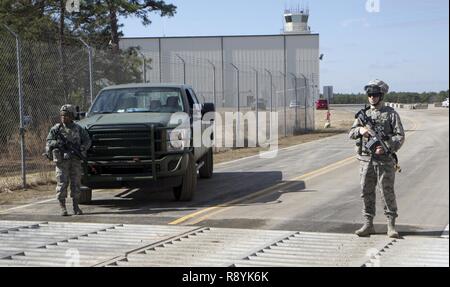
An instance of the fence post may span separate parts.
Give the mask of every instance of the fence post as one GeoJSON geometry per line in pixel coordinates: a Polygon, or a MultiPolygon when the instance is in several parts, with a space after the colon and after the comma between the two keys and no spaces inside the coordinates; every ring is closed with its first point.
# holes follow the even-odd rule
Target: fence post
{"type": "Polygon", "coordinates": [[[286,87],[286,74],[280,71],[279,73],[284,77],[283,81],[284,99],[284,136],[287,137],[287,99],[286,92],[287,94],[286,87]]]}
{"type": "MultiPolygon", "coordinates": [[[[315,111],[314,113],[315,105],[314,107],[315,102],[316,92],[318,92],[317,96],[319,99],[320,95],[320,87],[316,86],[314,75],[316,73],[312,73],[311,79],[312,79],[313,91],[311,99],[312,105],[312,125],[313,123],[312,129],[315,130],[315,111]]],[[[330,104],[330,100],[328,100],[328,107],[330,104]]]]}
{"type": "Polygon", "coordinates": [[[239,134],[240,125],[240,93],[239,88],[240,90],[240,84],[239,80],[240,76],[240,72],[239,68],[232,63],[229,64],[236,69],[237,75],[237,110],[238,114],[237,116],[236,135],[236,147],[239,142],[240,138],[239,139],[240,133],[239,134]]]}
{"type": "Polygon", "coordinates": [[[270,80],[270,112],[274,111],[273,110],[273,80],[272,73],[267,69],[264,70],[269,74],[270,80]]]}
{"type": "Polygon", "coordinates": [[[304,74],[300,73],[300,74],[304,79],[304,87],[305,107],[305,132],[307,129],[307,99],[309,92],[307,81],[307,79],[304,74]]]}
{"type": "Polygon", "coordinates": [[[255,100],[256,122],[256,146],[259,146],[259,108],[258,104],[259,100],[259,75],[258,70],[252,67],[251,69],[255,72],[255,96],[256,94],[255,100]]]}
{"type": "Polygon", "coordinates": [[[24,116],[24,103],[22,81],[22,69],[21,60],[20,43],[20,39],[18,35],[14,32],[6,25],[3,26],[9,31],[7,32],[11,33],[16,40],[16,61],[18,77],[18,85],[19,107],[19,116],[20,122],[19,133],[20,137],[21,157],[21,166],[22,184],[22,188],[26,190],[26,171],[25,140],[24,116]]]}
{"type": "Polygon", "coordinates": [[[186,63],[184,59],[180,56],[177,54],[175,55],[182,61],[183,65],[183,83],[186,84],[186,63]]]}
{"type": "Polygon", "coordinates": [[[298,99],[297,82],[297,76],[295,74],[291,73],[288,74],[291,74],[293,76],[294,80],[295,99],[295,128],[294,135],[298,128],[298,99]]]}
{"type": "Polygon", "coordinates": [[[89,64],[89,72],[90,90],[90,103],[92,106],[93,100],[93,72],[92,51],[92,47],[87,44],[82,38],[79,38],[79,39],[84,45],[88,50],[89,64]]]}
{"type": "MultiPolygon", "coordinates": [[[[216,96],[216,68],[214,64],[211,60],[207,59],[208,63],[212,66],[213,72],[213,101],[215,109],[217,110],[217,106],[216,101],[217,101],[216,96]]],[[[218,138],[217,137],[217,125],[215,121],[214,123],[214,139],[218,138]]]]}
{"type": "Polygon", "coordinates": [[[269,119],[270,126],[270,130],[272,133],[272,121],[273,103],[273,77],[271,72],[267,69],[264,70],[269,74],[270,80],[270,116],[269,114],[270,121],[269,119]]]}
{"type": "Polygon", "coordinates": [[[213,72],[213,102],[216,107],[216,103],[217,105],[216,101],[217,100],[216,98],[216,68],[213,62],[208,59],[207,58],[208,63],[212,66],[213,72]]]}

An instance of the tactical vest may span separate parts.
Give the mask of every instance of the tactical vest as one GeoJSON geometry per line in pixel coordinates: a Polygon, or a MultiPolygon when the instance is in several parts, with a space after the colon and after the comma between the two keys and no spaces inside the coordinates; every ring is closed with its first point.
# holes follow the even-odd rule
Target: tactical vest
{"type": "MultiPolygon", "coordinates": [[[[391,108],[386,106],[382,106],[379,110],[375,109],[370,109],[366,111],[366,115],[372,119],[376,126],[380,127],[385,134],[388,138],[382,139],[385,141],[392,137],[393,135],[392,118],[394,110],[391,108]]],[[[365,144],[369,141],[369,138],[361,137],[357,142],[358,150],[358,154],[364,156],[369,156],[371,155],[370,151],[365,148],[365,144]]]]}
{"type": "Polygon", "coordinates": [[[68,141],[77,146],[80,146],[81,144],[81,127],[74,123],[72,127],[71,128],[65,127],[60,123],[58,127],[58,128],[61,133],[68,141]]]}

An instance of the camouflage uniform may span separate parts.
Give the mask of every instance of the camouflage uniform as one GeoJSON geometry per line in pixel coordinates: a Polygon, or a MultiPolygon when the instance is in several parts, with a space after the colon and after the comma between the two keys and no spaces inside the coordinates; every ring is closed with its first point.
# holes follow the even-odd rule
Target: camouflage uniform
{"type": "MultiPolygon", "coordinates": [[[[379,189],[384,207],[385,216],[397,217],[397,207],[394,189],[395,174],[396,170],[393,161],[386,155],[372,155],[364,146],[369,139],[360,135],[359,130],[362,125],[358,119],[356,119],[349,133],[349,137],[357,141],[358,160],[360,161],[360,180],[362,191],[361,197],[363,198],[363,216],[375,217],[376,195],[376,191],[377,183],[379,189]]],[[[387,145],[393,152],[397,152],[403,144],[405,135],[403,127],[398,113],[392,108],[388,107],[381,103],[378,108],[373,107],[365,113],[378,125],[383,127],[385,134],[390,137],[385,141],[387,145]]]]}
{"type": "MultiPolygon", "coordinates": [[[[80,192],[80,184],[82,173],[82,167],[80,159],[72,155],[68,159],[66,153],[64,151],[55,149],[53,153],[54,157],[53,161],[56,163],[56,176],[57,184],[56,191],[58,199],[62,199],[67,197],[67,190],[70,179],[71,195],[72,198],[79,198],[80,192]],[[63,158],[65,153],[67,159],[63,158]]],[[[59,123],[52,127],[47,138],[47,143],[48,149],[52,149],[58,145],[56,134],[59,132],[70,142],[77,146],[79,146],[81,151],[86,151],[90,146],[91,142],[88,132],[75,123],[64,125],[59,123]]]]}
{"type": "Polygon", "coordinates": [[[57,183],[56,190],[57,197],[63,210],[63,215],[67,215],[67,211],[65,209],[65,200],[67,196],[67,189],[70,181],[71,196],[73,200],[74,208],[75,213],[78,209],[82,213],[78,206],[78,201],[80,196],[80,192],[82,171],[82,161],[77,157],[69,152],[70,151],[61,150],[59,146],[60,144],[57,134],[60,133],[65,139],[76,147],[78,147],[83,154],[89,149],[91,142],[88,132],[73,121],[67,124],[59,123],[52,127],[47,137],[47,142],[46,147],[47,153],[51,153],[53,160],[56,165],[56,179],[57,183]]]}
{"type": "MultiPolygon", "coordinates": [[[[388,236],[394,238],[398,238],[399,234],[395,229],[395,220],[398,216],[397,211],[398,211],[394,189],[396,168],[396,164],[387,154],[374,154],[364,146],[369,140],[369,138],[361,134],[363,126],[359,119],[356,119],[349,133],[350,139],[356,140],[356,147],[360,164],[360,182],[362,190],[361,195],[363,202],[363,215],[365,219],[364,226],[355,232],[358,236],[366,236],[375,233],[373,222],[376,212],[376,189],[379,189],[384,207],[384,212],[387,218],[388,236]]],[[[372,81],[364,88],[371,102],[371,107],[366,111],[366,115],[371,118],[374,123],[377,127],[381,127],[386,136],[383,140],[392,153],[396,153],[403,145],[405,138],[404,130],[398,113],[392,108],[385,106],[383,102],[383,97],[389,91],[389,86],[381,80],[376,79],[372,81]],[[373,98],[380,99],[376,102],[373,98]]]]}

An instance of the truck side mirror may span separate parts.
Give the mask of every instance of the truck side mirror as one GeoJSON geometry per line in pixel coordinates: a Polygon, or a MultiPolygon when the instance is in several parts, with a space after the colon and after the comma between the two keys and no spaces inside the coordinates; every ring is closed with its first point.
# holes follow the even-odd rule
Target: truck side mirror
{"type": "Polygon", "coordinates": [[[215,112],[215,107],[213,103],[204,103],[203,106],[202,111],[202,115],[203,115],[210,112],[215,112]]]}
{"type": "Polygon", "coordinates": [[[80,110],[79,106],[76,106],[76,113],[75,120],[78,121],[86,117],[86,112],[80,112],[80,110]]]}
{"type": "Polygon", "coordinates": [[[75,107],[76,111],[75,119],[73,120],[78,121],[80,120],[80,110],[79,106],[77,106],[75,107]]]}

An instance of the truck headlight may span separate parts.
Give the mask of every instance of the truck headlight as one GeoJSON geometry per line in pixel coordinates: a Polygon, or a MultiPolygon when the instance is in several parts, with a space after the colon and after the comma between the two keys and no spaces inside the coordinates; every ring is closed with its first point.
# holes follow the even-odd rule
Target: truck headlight
{"type": "Polygon", "coordinates": [[[188,129],[176,129],[172,130],[169,130],[167,134],[167,150],[170,151],[179,151],[184,149],[184,148],[189,146],[190,138],[190,130],[188,129]]]}

